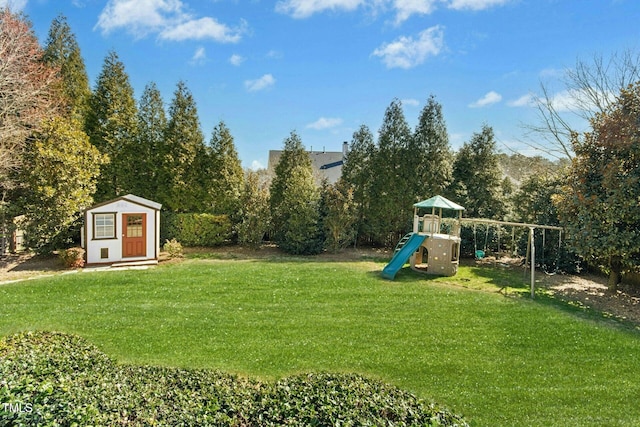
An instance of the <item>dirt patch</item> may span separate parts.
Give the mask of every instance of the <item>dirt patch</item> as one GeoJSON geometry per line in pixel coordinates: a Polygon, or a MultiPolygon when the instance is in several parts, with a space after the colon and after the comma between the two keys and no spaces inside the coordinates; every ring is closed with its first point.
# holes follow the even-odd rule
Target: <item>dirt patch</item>
{"type": "Polygon", "coordinates": [[[0,257],[0,283],[17,280],[27,279],[31,277],[44,275],[66,270],[64,266],[57,256],[39,256],[29,253],[23,253],[21,254],[12,254],[0,257]]]}

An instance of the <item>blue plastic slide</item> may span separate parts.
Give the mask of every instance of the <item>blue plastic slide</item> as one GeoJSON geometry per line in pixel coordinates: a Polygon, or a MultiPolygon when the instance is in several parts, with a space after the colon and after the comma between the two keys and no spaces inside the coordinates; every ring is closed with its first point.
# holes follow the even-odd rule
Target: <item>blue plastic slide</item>
{"type": "Polygon", "coordinates": [[[391,260],[384,268],[382,272],[382,277],[389,280],[393,280],[396,274],[404,265],[410,257],[421,245],[427,236],[414,233],[404,245],[396,252],[391,260]]]}

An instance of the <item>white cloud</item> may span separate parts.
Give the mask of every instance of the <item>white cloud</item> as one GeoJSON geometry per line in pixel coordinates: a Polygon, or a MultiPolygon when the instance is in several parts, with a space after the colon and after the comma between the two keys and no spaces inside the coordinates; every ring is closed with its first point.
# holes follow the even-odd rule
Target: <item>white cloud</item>
{"type": "Polygon", "coordinates": [[[440,26],[434,26],[423,31],[419,34],[417,40],[410,37],[403,36],[390,43],[386,43],[373,51],[372,55],[380,57],[388,68],[402,68],[406,69],[414,67],[424,62],[428,56],[435,56],[439,54],[443,47],[444,29],[440,26]]]}
{"type": "Polygon", "coordinates": [[[110,0],[100,14],[96,28],[100,28],[104,34],[108,34],[112,31],[119,28],[124,28],[129,32],[138,37],[143,37],[152,32],[154,32],[171,25],[178,21],[184,20],[186,15],[183,11],[183,3],[179,0],[110,0]]]}
{"type": "Polygon", "coordinates": [[[337,10],[352,11],[365,4],[365,0],[282,0],[277,2],[275,8],[277,12],[292,16],[294,18],[299,19],[306,18],[316,13],[323,12],[327,10],[337,10]]]}
{"type": "Polygon", "coordinates": [[[534,95],[530,93],[529,93],[507,103],[509,106],[514,107],[530,107],[535,105],[534,95]]]}
{"type": "Polygon", "coordinates": [[[420,105],[420,101],[410,98],[408,99],[402,99],[401,101],[402,105],[413,106],[411,107],[416,107],[420,105]]]}
{"type": "Polygon", "coordinates": [[[244,83],[246,89],[250,92],[254,92],[264,90],[274,85],[276,81],[274,77],[270,74],[266,74],[261,77],[257,79],[253,80],[246,80],[244,83]]]}
{"type": "Polygon", "coordinates": [[[392,9],[396,14],[395,23],[400,24],[415,14],[424,15],[431,14],[439,4],[454,10],[482,10],[508,3],[514,0],[281,0],[276,3],[275,10],[280,13],[288,15],[296,19],[307,18],[315,14],[330,11],[339,11],[350,12],[362,7],[370,10],[375,13],[392,9]]]}
{"type": "Polygon", "coordinates": [[[468,106],[474,108],[478,108],[485,107],[499,102],[503,99],[501,95],[494,91],[490,91],[481,98],[468,106]]]}
{"type": "Polygon", "coordinates": [[[236,66],[240,66],[245,60],[245,58],[240,55],[236,54],[234,54],[229,58],[229,62],[233,65],[236,66]]]}
{"type": "Polygon", "coordinates": [[[501,6],[508,3],[513,0],[451,0],[449,4],[448,3],[448,8],[456,10],[484,10],[496,6],[501,6]]]}
{"type": "Polygon", "coordinates": [[[94,29],[100,29],[106,35],[117,29],[123,29],[137,37],[144,37],[153,33],[158,33],[159,38],[167,40],[197,40],[208,39],[224,43],[238,42],[247,29],[246,21],[242,21],[238,27],[233,28],[219,22],[212,17],[194,18],[184,10],[184,5],[181,0],[109,0],[99,17],[94,29]]]}
{"type": "Polygon", "coordinates": [[[206,51],[204,47],[200,47],[198,48],[197,48],[190,62],[193,65],[201,64],[205,62],[207,58],[206,51]]]}
{"type": "Polygon", "coordinates": [[[0,0],[0,8],[7,8],[7,7],[13,11],[14,12],[18,11],[22,11],[26,6],[28,2],[28,0],[0,0]]]}
{"type": "Polygon", "coordinates": [[[316,121],[306,126],[308,128],[318,130],[322,130],[338,126],[342,124],[343,120],[339,118],[329,118],[321,117],[316,121]]]}
{"type": "Polygon", "coordinates": [[[246,30],[246,23],[243,21],[239,27],[233,28],[227,26],[210,17],[204,17],[199,19],[191,20],[164,29],[158,36],[162,39],[172,40],[176,41],[209,39],[223,43],[235,43],[239,41],[246,30]]]}
{"type": "Polygon", "coordinates": [[[437,0],[394,0],[394,7],[396,10],[396,24],[400,24],[406,20],[412,15],[415,14],[426,15],[432,13],[435,9],[437,0]]]}

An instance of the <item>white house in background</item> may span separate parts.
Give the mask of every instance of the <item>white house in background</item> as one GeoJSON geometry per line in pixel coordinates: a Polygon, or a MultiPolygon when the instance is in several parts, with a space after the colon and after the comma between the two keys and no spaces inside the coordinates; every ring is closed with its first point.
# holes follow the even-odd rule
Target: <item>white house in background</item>
{"type": "Polygon", "coordinates": [[[160,251],[160,214],[161,204],[132,194],[128,194],[96,205],[86,210],[84,216],[84,226],[81,238],[82,246],[85,250],[85,258],[86,264],[106,264],[119,265],[142,264],[157,264],[160,251]]]}
{"type": "MultiPolygon", "coordinates": [[[[348,152],[348,142],[343,142],[343,151],[339,152],[315,151],[308,151],[311,160],[313,172],[318,185],[321,183],[323,178],[326,178],[329,184],[333,184],[340,179],[345,158],[348,152]]],[[[279,150],[269,150],[269,157],[267,169],[272,176],[275,174],[275,168],[279,162],[283,151],[279,150]]]]}

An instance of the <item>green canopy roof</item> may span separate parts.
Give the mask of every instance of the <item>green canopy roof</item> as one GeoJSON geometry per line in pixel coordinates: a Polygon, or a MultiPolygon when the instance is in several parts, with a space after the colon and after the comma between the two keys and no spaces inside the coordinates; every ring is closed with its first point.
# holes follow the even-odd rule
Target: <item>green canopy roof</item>
{"type": "Polygon", "coordinates": [[[413,206],[417,208],[433,208],[448,209],[457,211],[461,211],[465,210],[465,208],[441,196],[438,195],[433,197],[415,204],[413,206]]]}

